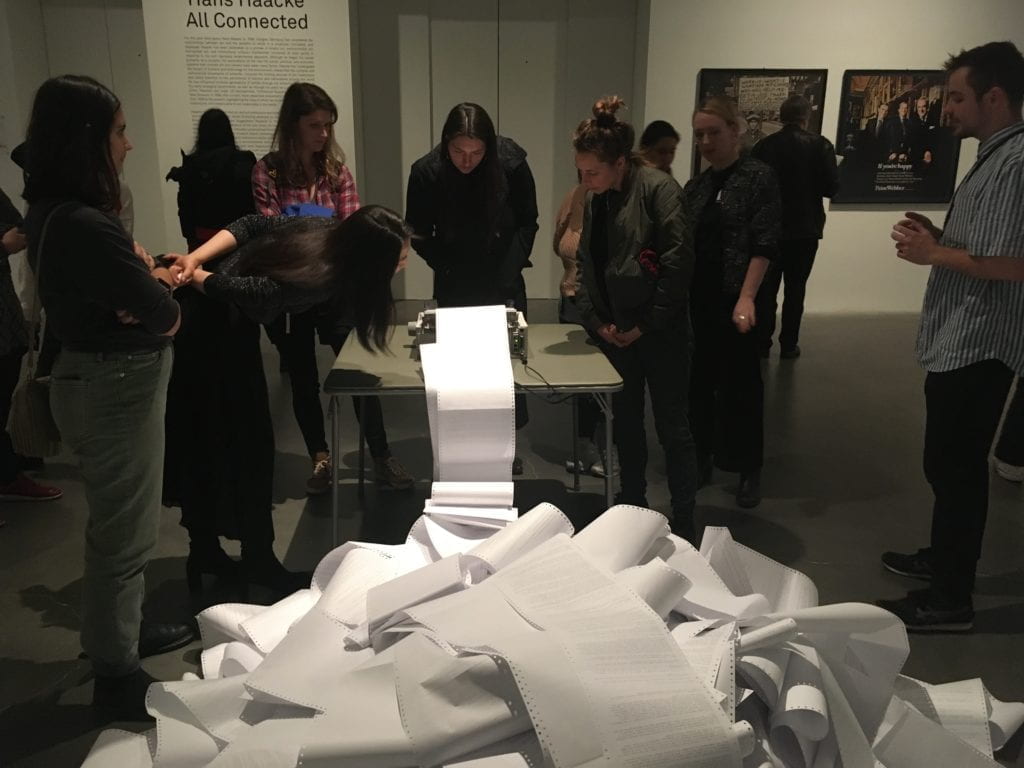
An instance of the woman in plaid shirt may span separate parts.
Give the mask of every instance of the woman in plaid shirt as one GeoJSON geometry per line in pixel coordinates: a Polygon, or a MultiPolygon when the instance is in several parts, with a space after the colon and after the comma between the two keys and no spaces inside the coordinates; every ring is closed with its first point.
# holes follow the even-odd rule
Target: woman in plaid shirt
{"type": "MultiPolygon", "coordinates": [[[[333,216],[343,220],[361,207],[355,184],[332,130],[338,114],[336,105],[325,91],[313,83],[294,83],[285,91],[274,136],[274,150],[257,163],[251,176],[256,212],[266,215],[280,214],[333,216]]],[[[266,326],[269,338],[278,348],[291,379],[293,409],[312,462],[312,474],[305,485],[309,494],[321,494],[330,489],[330,460],[320,399],[314,332],[318,330],[322,343],[328,343],[337,355],[352,327],[341,308],[320,306],[298,314],[284,315],[266,326]]],[[[352,398],[357,417],[362,419],[363,429],[374,464],[377,481],[391,488],[404,489],[412,487],[413,479],[389,451],[379,397],[352,398]]]]}

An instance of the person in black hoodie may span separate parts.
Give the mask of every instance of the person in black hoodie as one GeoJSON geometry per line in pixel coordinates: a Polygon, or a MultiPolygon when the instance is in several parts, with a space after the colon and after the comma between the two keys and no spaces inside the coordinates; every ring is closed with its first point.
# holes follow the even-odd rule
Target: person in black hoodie
{"type": "Polygon", "coordinates": [[[179,183],[177,199],[181,232],[192,251],[229,223],[255,212],[250,179],[257,157],[250,151],[241,150],[237,147],[229,116],[221,110],[214,108],[205,111],[199,120],[193,152],[187,155],[182,152],[182,164],[170,170],[165,178],[179,183]]]}
{"type": "MultiPolygon", "coordinates": [[[[527,303],[523,269],[531,265],[529,258],[538,228],[535,183],[523,149],[511,139],[497,135],[489,114],[479,105],[466,102],[456,105],[447,116],[440,143],[413,164],[408,182],[406,218],[417,233],[412,246],[434,271],[433,295],[439,307],[478,306],[510,303],[525,314],[527,303]]],[[[516,427],[524,426],[528,418],[523,397],[516,397],[516,427]]],[[[512,474],[522,474],[521,459],[515,458],[512,474]]]]}
{"type": "MultiPolygon", "coordinates": [[[[226,225],[255,212],[249,177],[257,160],[252,152],[238,149],[229,117],[220,109],[213,108],[205,111],[199,119],[194,148],[190,154],[182,154],[182,164],[168,171],[166,179],[179,183],[177,201],[181,232],[192,252],[226,225]]],[[[176,296],[182,309],[183,327],[175,342],[175,357],[168,393],[164,482],[163,497],[167,505],[195,503],[195,499],[183,499],[185,447],[191,440],[184,416],[192,407],[188,399],[189,381],[206,377],[210,366],[209,354],[219,354],[217,350],[200,351],[207,348],[199,341],[203,338],[202,318],[210,318],[209,300],[190,287],[182,287],[176,296]]]]}

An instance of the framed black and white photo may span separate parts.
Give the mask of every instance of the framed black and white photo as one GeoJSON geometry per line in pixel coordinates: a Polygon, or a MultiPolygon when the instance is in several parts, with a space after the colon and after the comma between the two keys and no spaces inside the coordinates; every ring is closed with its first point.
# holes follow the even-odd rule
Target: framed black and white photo
{"type": "MultiPolygon", "coordinates": [[[[779,119],[779,108],[790,95],[799,94],[807,98],[811,106],[811,115],[806,129],[816,134],[821,132],[827,73],[827,69],[757,69],[705,68],[699,72],[697,106],[710,96],[726,96],[736,103],[744,123],[741,127],[744,148],[748,150],[762,138],[781,129],[782,125],[779,119]]],[[[693,154],[693,176],[703,171],[707,166],[695,146],[693,154]]]]}
{"type": "Polygon", "coordinates": [[[835,150],[840,157],[840,191],[831,199],[837,203],[947,203],[951,198],[954,188],[960,143],[945,124],[942,115],[946,94],[946,73],[941,70],[847,70],[844,74],[835,150]]]}

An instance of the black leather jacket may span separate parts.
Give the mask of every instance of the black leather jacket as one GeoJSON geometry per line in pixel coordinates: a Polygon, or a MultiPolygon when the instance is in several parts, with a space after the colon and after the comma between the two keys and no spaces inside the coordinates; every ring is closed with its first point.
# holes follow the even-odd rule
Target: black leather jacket
{"type": "Polygon", "coordinates": [[[689,286],[694,262],[692,231],[685,214],[679,185],[670,175],[645,165],[632,165],[621,190],[610,190],[598,198],[588,193],[577,260],[581,274],[576,302],[585,327],[593,331],[605,324],[614,323],[621,332],[637,327],[644,332],[678,327],[686,324],[689,286]],[[604,283],[611,306],[606,305],[590,251],[594,204],[608,205],[606,218],[608,257],[603,274],[604,283]]]}

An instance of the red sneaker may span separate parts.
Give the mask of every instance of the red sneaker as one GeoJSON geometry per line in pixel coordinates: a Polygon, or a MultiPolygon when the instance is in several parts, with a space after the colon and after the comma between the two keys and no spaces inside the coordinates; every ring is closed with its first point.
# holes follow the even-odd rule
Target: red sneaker
{"type": "Polygon", "coordinates": [[[19,473],[12,482],[5,485],[0,485],[0,501],[47,501],[59,499],[63,494],[62,490],[58,488],[40,485],[23,473],[19,473]]]}

